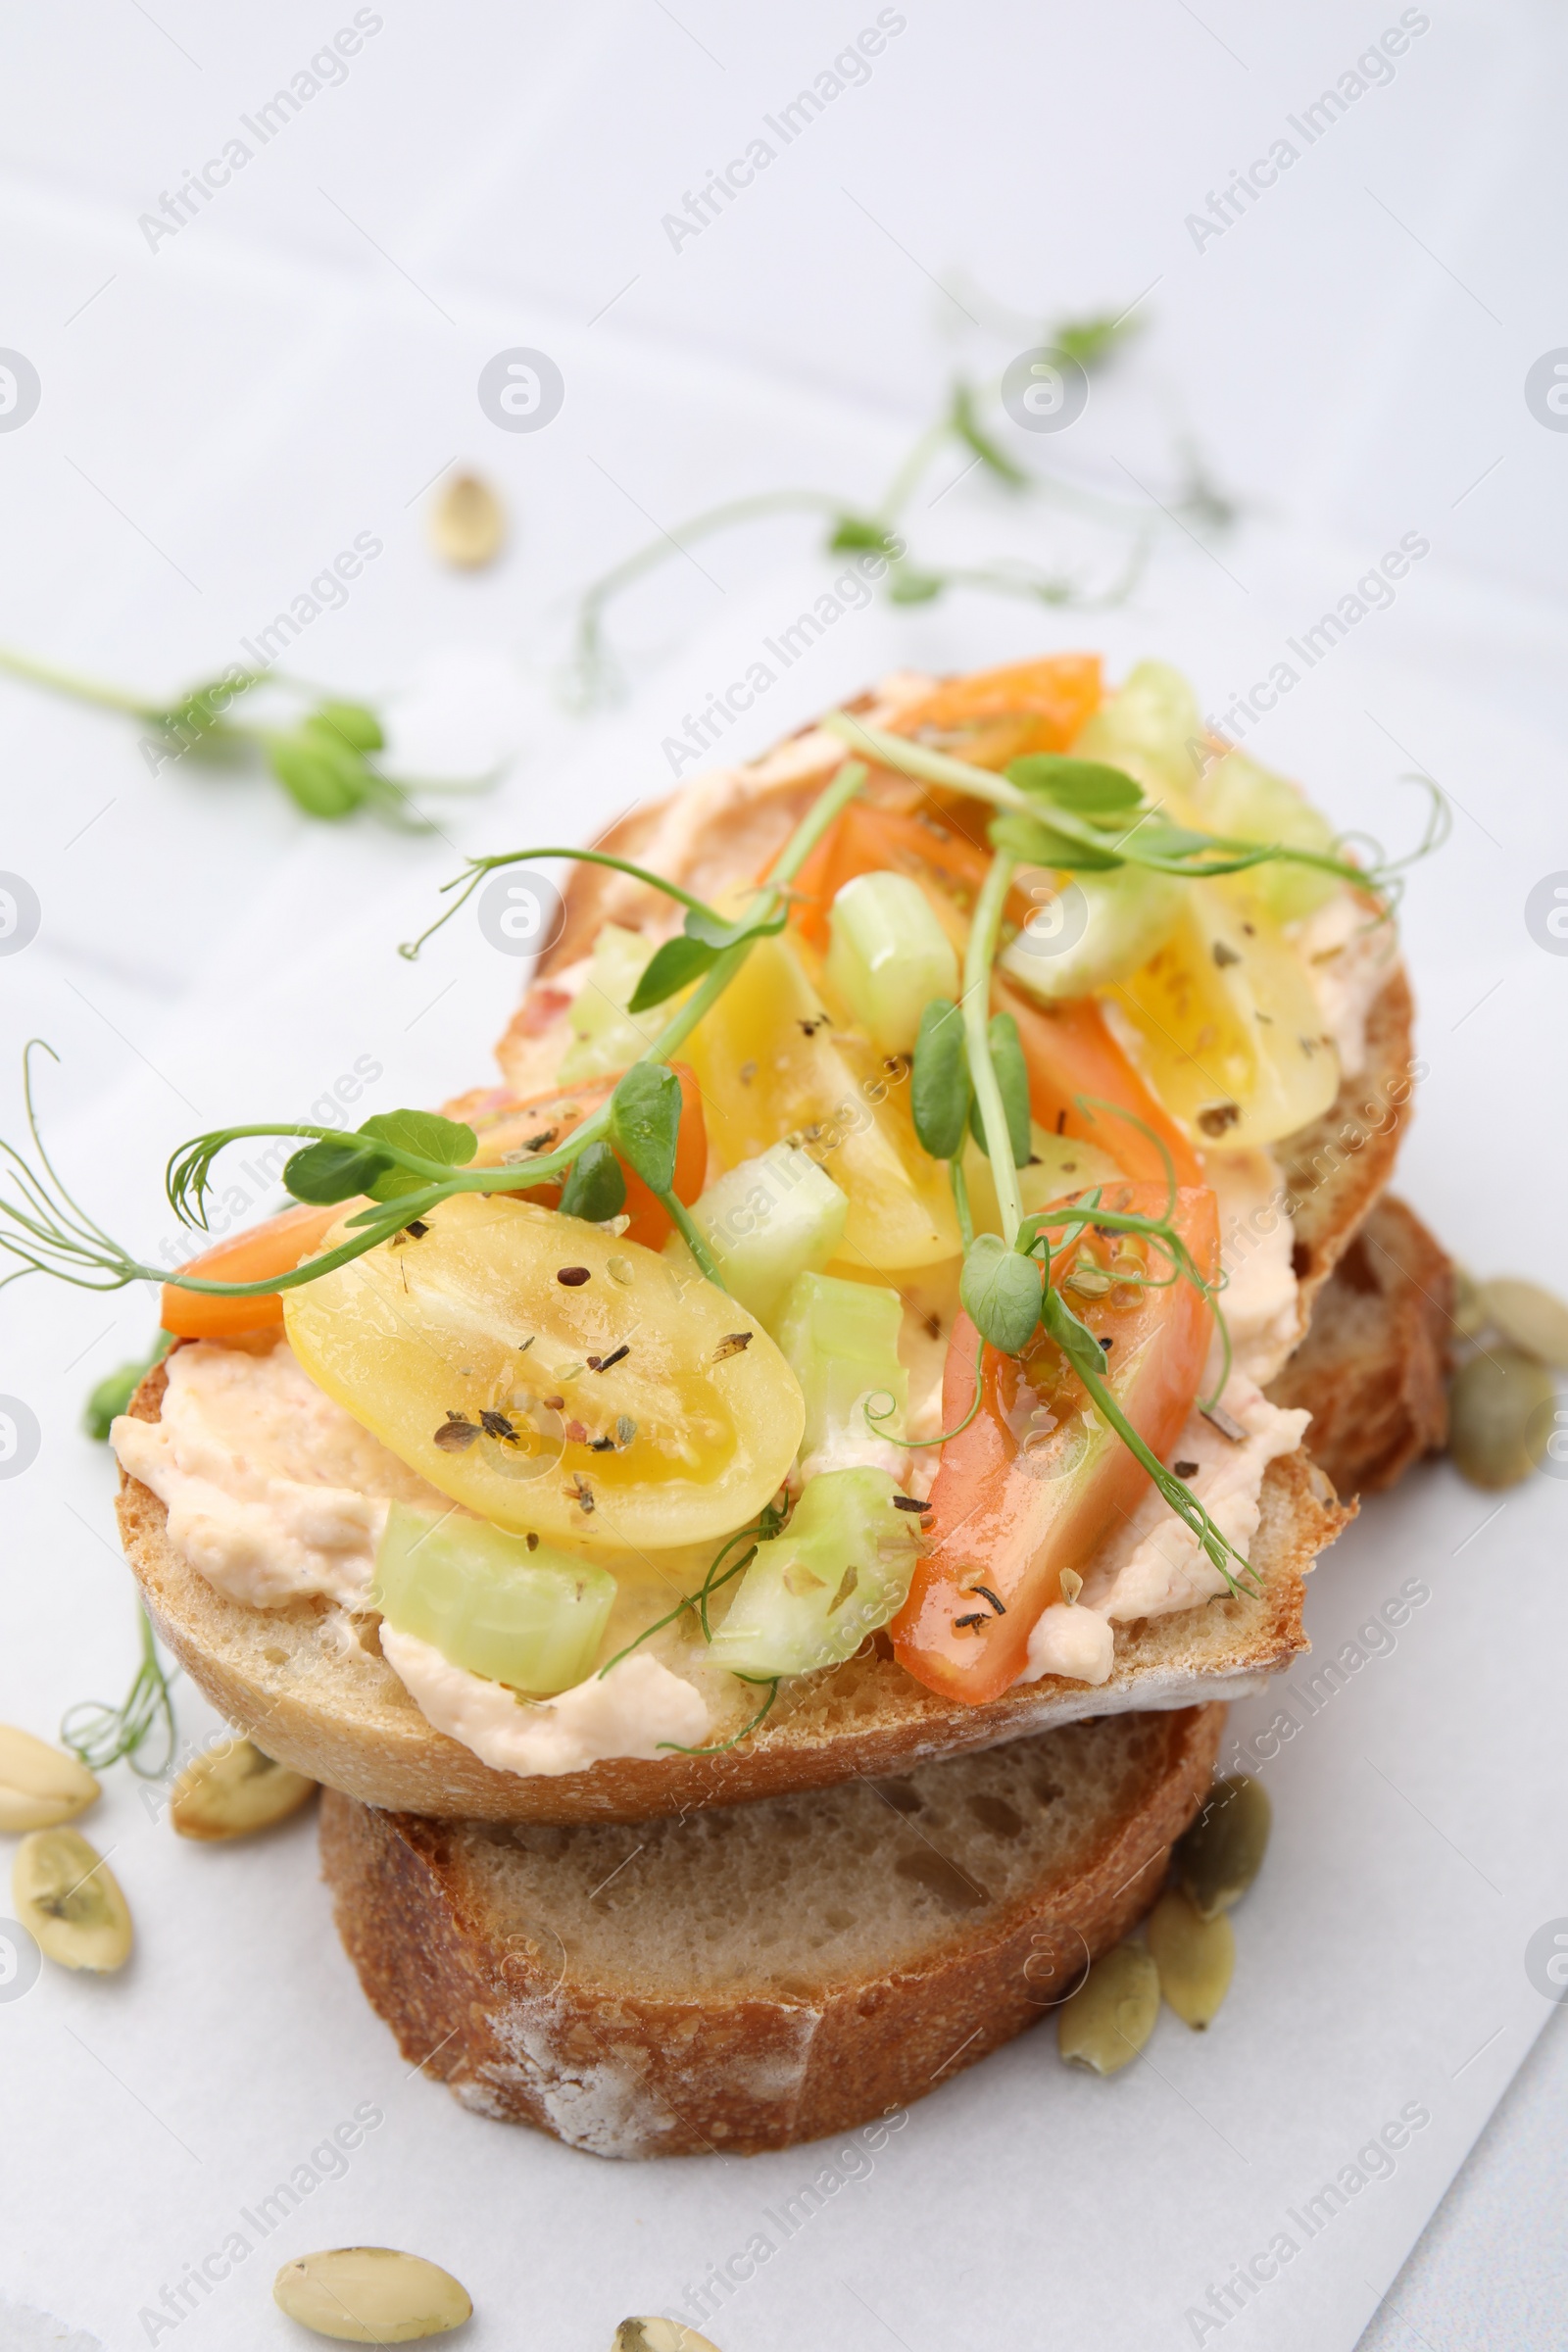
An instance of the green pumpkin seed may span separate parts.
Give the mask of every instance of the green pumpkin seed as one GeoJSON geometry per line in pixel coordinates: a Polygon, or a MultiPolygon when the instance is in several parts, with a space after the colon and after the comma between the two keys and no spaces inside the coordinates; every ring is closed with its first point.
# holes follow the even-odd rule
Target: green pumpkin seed
{"type": "Polygon", "coordinates": [[[1176,1846],[1178,1877],[1200,1919],[1209,1920],[1233,1906],[1247,1892],[1262,1866],[1271,1829],[1271,1803],[1261,1783],[1246,1775],[1218,1780],[1212,1787],[1199,1817],[1176,1846]]]}
{"type": "Polygon", "coordinates": [[[462,2327],[472,2314],[471,2300],[459,2281],[432,2262],[400,2250],[371,2246],[355,2246],[318,2252],[291,2261],[276,2273],[273,2299],[288,2317],[318,2333],[341,2340],[396,2344],[462,2327]]]}
{"type": "Polygon", "coordinates": [[[1507,1342],[1521,1351],[1557,1370],[1568,1371],[1568,1305],[1548,1291],[1520,1277],[1494,1277],[1480,1286],[1480,1296],[1488,1319],[1507,1342]]]}
{"type": "Polygon", "coordinates": [[[1160,1897],[1147,1923],[1148,1944],[1158,1973],[1161,1993],[1168,2005],[1183,2022],[1195,2030],[1206,2029],[1222,2005],[1232,1978],[1235,1959],[1234,1932],[1228,1916],[1222,1911],[1206,1919],[1200,1914],[1189,1896],[1178,1888],[1170,1888],[1160,1897]]]}
{"type": "Polygon", "coordinates": [[[616,2330],[612,2352],[718,2352],[709,2339],[679,2324],[661,2317],[624,2319],[616,2330]]]}
{"type": "Polygon", "coordinates": [[[131,1917],[122,1892],[104,1860],[84,1838],[72,1829],[40,1830],[22,1839],[13,1868],[13,1895],[18,1921],[27,1929],[45,1957],[67,1968],[103,1974],[118,1970],[129,1956],[132,1943],[131,1917]]]}
{"type": "Polygon", "coordinates": [[[178,1777],[171,1800],[171,1823],[178,1835],[195,1839],[218,1840],[247,1836],[281,1821],[309,1801],[318,1784],[270,1758],[248,1739],[236,1737],[199,1758],[178,1777]]]}
{"type": "Polygon", "coordinates": [[[1538,1465],[1551,1433],[1550,1404],[1555,1393],[1551,1373],[1542,1361],[1512,1348],[1496,1348],[1471,1357],[1456,1374],[1449,1390],[1449,1447],[1459,1472],[1474,1485],[1493,1492],[1521,1482],[1538,1465]]]}
{"type": "Polygon", "coordinates": [[[1057,2014],[1058,2049],[1063,2060],[1104,2077],[1116,2073],[1145,2048],[1157,2019],[1160,1991],[1158,1973],[1150,1952],[1140,1944],[1123,1943],[1093,1964],[1082,1985],[1062,2004],[1057,2014]]]}
{"type": "Polygon", "coordinates": [[[101,1790],[96,1777],[76,1758],[15,1727],[0,1725],[0,1832],[24,1833],[54,1828],[78,1816],[95,1801],[101,1790]]]}

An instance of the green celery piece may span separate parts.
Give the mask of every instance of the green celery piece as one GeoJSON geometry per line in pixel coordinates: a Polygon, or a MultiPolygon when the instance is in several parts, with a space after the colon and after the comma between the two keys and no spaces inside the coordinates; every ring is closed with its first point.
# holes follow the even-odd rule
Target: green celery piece
{"type": "Polygon", "coordinates": [[[998,959],[1001,968],[1038,1001],[1053,1003],[1085,997],[1129,977],[1166,942],[1187,904],[1187,885],[1181,880],[1125,864],[1111,872],[1077,871],[1058,895],[1040,889],[1036,910],[998,959]]]}
{"type": "Polygon", "coordinates": [[[874,1396],[879,1427],[895,1438],[904,1429],[908,1399],[908,1375],[898,1354],[903,1308],[898,1291],[810,1271],[796,1278],[776,1333],[780,1348],[800,1383],[807,1405],[802,1456],[808,1457],[842,1432],[861,1442],[872,1434],[860,1407],[874,1396]]]}
{"type": "Polygon", "coordinates": [[[804,1673],[842,1662],[855,1654],[867,1635],[889,1622],[906,1599],[918,1549],[918,1518],[894,1506],[895,1483],[885,1471],[852,1468],[824,1472],[808,1482],[785,1534],[759,1545],[710,1651],[714,1662],[742,1675],[758,1678],[804,1673]]]}
{"type": "MultiPolygon", "coordinates": [[[[1332,825],[1290,781],[1260,766],[1240,749],[1233,749],[1210,766],[1195,799],[1200,821],[1216,833],[1329,855],[1334,854],[1336,838],[1332,825]]],[[[1310,914],[1343,887],[1336,876],[1284,859],[1251,868],[1248,886],[1276,921],[1283,923],[1310,914]]]]}
{"type": "MultiPolygon", "coordinates": [[[[715,1262],[726,1289],[771,1332],[798,1276],[828,1263],[842,1241],[849,1204],[846,1195],[806,1152],[783,1142],[721,1175],[692,1206],[691,1214],[715,1262]]],[[[678,1255],[685,1246],[672,1237],[665,1253],[678,1255]]]]}
{"type": "Polygon", "coordinates": [[[825,968],[827,982],[882,1053],[908,1053],[914,1048],[923,1010],[932,998],[956,998],[958,986],[958,957],[923,891],[907,875],[878,871],[856,876],[838,892],[830,911],[831,943],[825,968]]]}
{"type": "Polygon", "coordinates": [[[1088,721],[1071,746],[1072,757],[1122,768],[1145,786],[1156,802],[1171,788],[1189,797],[1196,791],[1201,771],[1205,730],[1195,693],[1185,677],[1169,664],[1149,660],[1135,665],[1120,690],[1088,721]]]}
{"type": "Polygon", "coordinates": [[[641,934],[608,922],[598,934],[587,975],[567,1016],[572,1041],[561,1062],[558,1078],[561,1087],[577,1087],[592,1078],[620,1071],[643,1054],[659,1024],[645,1016],[636,1019],[625,1010],[654,953],[654,943],[641,934]]]}
{"type": "Polygon", "coordinates": [[[370,1600],[391,1627],[429,1643],[453,1664],[534,1696],[560,1692],[583,1681],[592,1667],[616,1596],[616,1581],[608,1571],[540,1542],[530,1550],[528,1541],[476,1518],[450,1513],[438,1519],[394,1501],[376,1558],[370,1600]]]}

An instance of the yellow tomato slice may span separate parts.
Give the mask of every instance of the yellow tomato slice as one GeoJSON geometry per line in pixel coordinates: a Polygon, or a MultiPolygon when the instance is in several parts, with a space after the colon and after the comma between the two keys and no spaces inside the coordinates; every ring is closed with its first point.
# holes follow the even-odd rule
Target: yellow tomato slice
{"type": "Polygon", "coordinates": [[[879,1271],[920,1267],[957,1254],[960,1245],[944,1170],[920,1151],[908,1110],[908,1061],[879,1055],[866,1040],[836,1024],[798,953],[784,939],[761,940],[683,1050],[701,1085],[710,1143],[725,1170],[787,1137],[798,1141],[845,1192],[850,1202],[842,1254],[879,1271]]]}
{"type": "Polygon", "coordinates": [[[1201,1147],[1249,1148],[1271,1143],[1321,1116],[1334,1101],[1341,1081],[1338,1058],[1301,961],[1239,875],[1228,880],[1189,885],[1189,906],[1171,938],[1136,974],[1104,992],[1132,1025],[1132,1052],[1150,1088],[1201,1147]]]}
{"type": "Polygon", "coordinates": [[[722,1538],[777,1494],[801,1441],[805,1406],[794,1375],[765,1331],[731,1298],[635,1243],[524,1201],[464,1194],[428,1211],[424,1234],[379,1248],[285,1297],[287,1336],[310,1377],[434,1487],[498,1526],[605,1550],[645,1552],[722,1538]]]}

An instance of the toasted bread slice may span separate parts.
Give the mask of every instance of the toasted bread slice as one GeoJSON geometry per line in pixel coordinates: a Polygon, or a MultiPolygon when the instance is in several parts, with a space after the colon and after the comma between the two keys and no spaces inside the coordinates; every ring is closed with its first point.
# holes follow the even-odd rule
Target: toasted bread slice
{"type": "Polygon", "coordinates": [[[1226,1711],[1215,1705],[1079,1723],[880,1782],[857,1778],[819,1795],[625,1827],[511,1828],[379,1812],[328,1791],[320,1817],[321,1853],[342,1938],[370,2002],[391,2027],[403,2053],[481,2115],[534,2125],[577,2148],[605,2156],[773,2150],[888,2118],[1052,2012],[1091,1959],[1117,1942],[1157,1897],[1171,1842],[1193,1817],[1208,1786],[1226,1711]]]}
{"type": "MultiPolygon", "coordinates": [[[[903,1770],[927,1758],[980,1748],[1089,1715],[1181,1706],[1249,1693],[1307,1645],[1300,1624],[1304,1575],[1349,1515],[1300,1451],[1270,1464],[1263,1483],[1261,1526],[1249,1553],[1262,1588],[1257,1595],[1221,1596],[1193,1611],[1118,1627],[1111,1679],[1094,1687],[1051,1677],[1015,1688],[984,1707],[965,1706],[925,1690],[875,1642],[846,1665],[785,1684],[764,1726],[738,1746],[718,1753],[607,1760],[563,1777],[523,1777],[496,1770],[428,1723],[383,1657],[368,1623],[365,1646],[341,1636],[347,1621],[315,1598],[265,1611],[230,1600],[190,1566],[168,1540],[166,1506],[140,1483],[122,1476],[119,1507],[122,1544],[162,1639],[215,1707],[280,1762],[375,1806],[470,1819],[558,1823],[639,1820],[695,1806],[738,1803],[903,1770]],[[322,1638],[329,1617],[340,1638],[322,1638]]],[[[156,1420],[167,1378],[161,1365],[142,1382],[129,1410],[156,1420]]]]}
{"type": "Polygon", "coordinates": [[[1404,1203],[1387,1195],[1372,1207],[1316,1298],[1307,1335],[1266,1393],[1284,1408],[1304,1407],[1314,1416],[1306,1441],[1312,1456],[1343,1495],[1370,1493],[1391,1488],[1417,1459],[1446,1446],[1447,1431],[1446,1386],[1453,1330],[1453,1268],[1440,1245],[1404,1203]]]}

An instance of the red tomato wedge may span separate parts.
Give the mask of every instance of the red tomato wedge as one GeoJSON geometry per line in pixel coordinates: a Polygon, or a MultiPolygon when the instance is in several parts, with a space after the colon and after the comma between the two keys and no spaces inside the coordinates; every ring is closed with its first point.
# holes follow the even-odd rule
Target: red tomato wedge
{"type": "MultiPolygon", "coordinates": [[[[301,1205],[222,1242],[189,1261],[178,1272],[211,1281],[245,1283],[279,1276],[290,1271],[319,1247],[324,1235],[352,1203],[323,1206],[301,1205]]],[[[162,1328],[181,1339],[217,1339],[282,1325],[282,1300],[279,1293],[234,1298],[183,1290],[171,1283],[162,1288],[162,1328]]]]}
{"type": "Polygon", "coordinates": [[[999,979],[994,988],[994,1001],[1016,1018],[1029,1077],[1031,1108],[1035,1121],[1053,1132],[1095,1142],[1134,1179],[1164,1183],[1167,1170],[1158,1149],[1133,1118],[1164,1140],[1180,1187],[1201,1186],[1200,1164],[1189,1141],[1152,1095],[1110,1032],[1100,1004],[1092,999],[1075,1000],[1046,1008],[999,979]],[[1116,1105],[1134,1115],[1122,1120],[1110,1109],[1078,1106],[1080,1095],[1116,1105]]]}
{"type": "MultiPolygon", "coordinates": [[[[931,1498],[933,1546],[916,1567],[907,1602],[890,1627],[897,1658],[918,1681],[944,1695],[978,1705],[999,1696],[1025,1667],[1029,1634],[1045,1609],[1059,1598],[1062,1571],[1082,1568],[1106,1531],[1135,1507],[1148,1485],[1148,1474],[1099,1414],[1054,1343],[1039,1332],[1021,1360],[984,1349],[981,1408],[967,1429],[945,1445],[931,1498]]],[[[1118,1286],[1094,1303],[1064,1294],[1096,1337],[1112,1343],[1105,1352],[1107,1384],[1132,1426],[1161,1460],[1175,1442],[1199,1393],[1213,1323],[1212,1307],[1185,1277],[1159,1289],[1118,1286]]],[[[1219,1273],[1219,1234],[1215,1195],[1204,1187],[1180,1190],[1172,1222],[1206,1281],[1219,1273]]],[[[944,1387],[944,1426],[956,1427],[973,1401],[974,1326],[960,1314],[952,1337],[944,1387]]],[[[1163,1185],[1132,1183],[1105,1188],[1106,1208],[1159,1217],[1168,1199],[1163,1185]]],[[[1092,1234],[1079,1247],[1104,1266],[1127,1243],[1092,1234]]],[[[1170,1271],[1168,1260],[1146,1243],[1144,1261],[1155,1279],[1170,1271]]],[[[1055,1273],[1058,1282],[1074,1260],[1062,1260],[1055,1273]]]]}
{"type": "MultiPolygon", "coordinates": [[[[478,1164],[496,1164],[507,1152],[526,1147],[542,1152],[551,1150],[610,1098],[622,1072],[520,1102],[504,1094],[487,1097],[488,1110],[481,1114],[468,1098],[452,1107],[455,1115],[466,1117],[479,1134],[478,1164]]],[[[684,1204],[698,1199],[707,1174],[708,1148],[701,1093],[694,1073],[686,1064],[674,1063],[682,1087],[682,1104],[673,1191],[684,1204]]],[[[665,1209],[638,1177],[622,1163],[626,1186],[627,1238],[658,1250],[672,1228],[665,1209]]],[[[553,1184],[527,1194],[529,1199],[551,1208],[559,1203],[562,1186],[553,1184]]]]}

